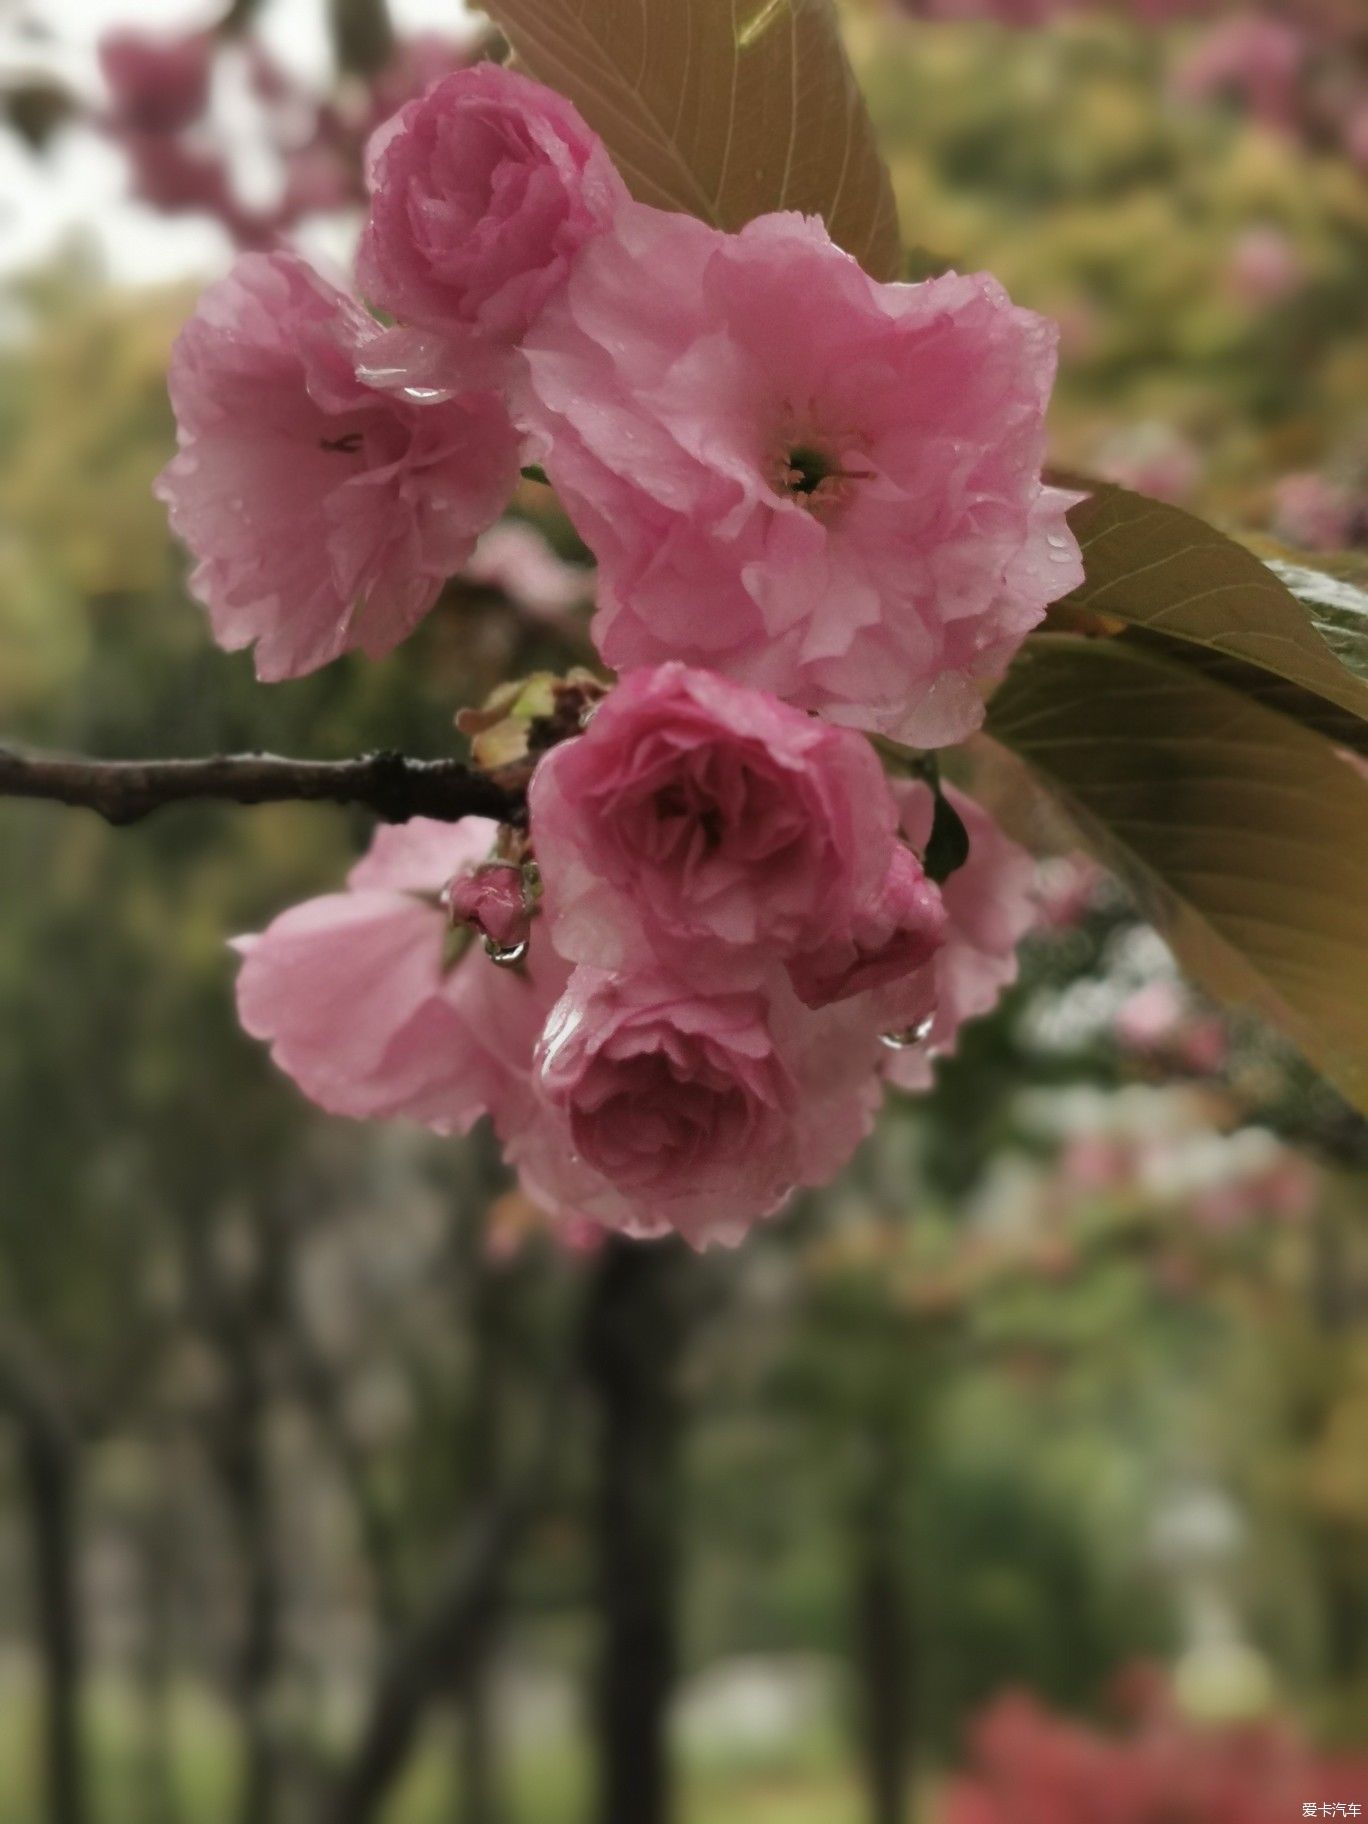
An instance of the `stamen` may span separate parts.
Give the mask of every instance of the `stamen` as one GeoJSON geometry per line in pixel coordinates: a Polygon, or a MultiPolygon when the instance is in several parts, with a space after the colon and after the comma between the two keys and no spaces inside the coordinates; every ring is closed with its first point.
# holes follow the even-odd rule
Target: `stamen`
{"type": "Polygon", "coordinates": [[[830,500],[839,490],[839,483],[873,479],[871,470],[842,468],[823,451],[811,445],[796,445],[786,453],[780,476],[781,490],[812,504],[830,500]]]}

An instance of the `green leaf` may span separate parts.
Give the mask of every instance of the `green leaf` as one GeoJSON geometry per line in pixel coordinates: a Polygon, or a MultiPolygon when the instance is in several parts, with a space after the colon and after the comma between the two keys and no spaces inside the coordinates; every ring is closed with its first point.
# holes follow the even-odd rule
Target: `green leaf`
{"type": "Polygon", "coordinates": [[[1235,689],[1128,641],[1045,635],[1028,644],[990,703],[988,732],[1016,755],[1068,815],[1086,842],[1123,878],[1194,978],[1218,996],[1252,1007],[1281,1028],[1353,1102],[1368,1109],[1368,784],[1354,766],[1316,736],[1235,689]]]}
{"type": "Polygon", "coordinates": [[[486,9],[510,41],[522,69],[570,98],[604,140],[633,193],[647,204],[691,213],[728,230],[773,210],[790,209],[823,216],[833,237],[880,280],[899,276],[901,249],[891,180],[877,148],[868,112],[844,52],[831,0],[486,0],[486,9]]]}
{"type": "Polygon", "coordinates": [[[1368,560],[1353,555],[1339,558],[1318,558],[1315,566],[1284,559],[1268,559],[1268,566],[1308,613],[1314,627],[1342,664],[1368,685],[1368,560]]]}
{"type": "Polygon", "coordinates": [[[945,796],[937,782],[935,786],[933,821],[922,859],[927,878],[941,885],[969,859],[970,839],[963,821],[952,802],[945,796]]]}
{"type": "MultiPolygon", "coordinates": [[[[1288,715],[1339,744],[1368,753],[1368,680],[1351,657],[1368,651],[1367,620],[1344,627],[1345,607],[1316,606],[1298,598],[1282,576],[1244,547],[1183,510],[1107,484],[1087,482],[1093,493],[1068,516],[1084,554],[1086,582],[1052,608],[1047,627],[1124,632],[1161,654],[1199,668],[1214,679],[1288,715]]],[[[1366,612],[1368,599],[1351,589],[1366,612]]]]}

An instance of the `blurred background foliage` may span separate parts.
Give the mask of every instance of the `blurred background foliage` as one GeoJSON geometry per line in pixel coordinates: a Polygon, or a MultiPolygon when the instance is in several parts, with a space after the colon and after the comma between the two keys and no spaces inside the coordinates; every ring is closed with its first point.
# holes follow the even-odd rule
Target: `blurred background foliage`
{"type": "MultiPolygon", "coordinates": [[[[122,833],[42,806],[0,805],[0,1655],[0,1824],[286,1824],[327,1816],[327,1778],[359,1754],[391,1664],[435,1605],[471,1530],[534,1477],[534,1509],[452,1659],[427,1667],[423,1721],[364,1812],[395,1824],[569,1824],[590,1814],[585,1719],[599,1642],[647,1628],[640,1676],[669,1688],[684,1824],[955,1823],[944,1775],[964,1763],[972,1720],[1007,1686],[1096,1723],[1118,1670],[1156,1661],[1195,1735],[1295,1718],[1310,1798],[1368,1801],[1368,1780],[1322,1792],[1315,1754],[1368,1748],[1368,1145],[1362,1125],[1267,1035],[1194,1003],[1156,939],[1086,864],[1043,865],[1047,919],[1000,1011],[970,1031],[926,1098],[894,1107],[850,1173],[724,1258],[672,1262],[668,1293],[618,1256],[565,1257],[508,1185],[489,1147],[351,1127],[310,1110],[233,1023],[228,937],[337,882],[367,832],[332,810],[176,810],[122,833]],[[650,1569],[678,1638],[654,1640],[604,1496],[614,1465],[653,1501],[650,1569]],[[646,1319],[631,1332],[602,1327],[624,1270],[646,1319]]],[[[985,265],[1064,326],[1056,456],[1312,546],[1362,536],[1368,457],[1368,190],[1348,154],[1174,87],[1195,28],[1084,14],[1028,31],[851,6],[850,42],[890,157],[916,269],[985,265]]],[[[465,579],[399,654],[267,690],[209,641],[149,485],[171,444],[165,357],[194,290],[114,287],[82,242],[6,283],[0,365],[0,728],[12,737],[110,755],[267,747],[324,756],[380,747],[447,752],[453,712],[510,675],[580,656],[579,624],[527,601],[516,573],[465,579]]],[[[561,561],[580,560],[564,526],[541,522],[561,561]]]]}

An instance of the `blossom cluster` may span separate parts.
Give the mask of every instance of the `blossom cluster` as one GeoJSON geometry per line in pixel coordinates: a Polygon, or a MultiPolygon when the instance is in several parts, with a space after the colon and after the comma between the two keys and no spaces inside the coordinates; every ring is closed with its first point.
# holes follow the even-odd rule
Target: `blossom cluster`
{"type": "Polygon", "coordinates": [[[419,820],[380,832],[343,892],[293,909],[241,947],[240,1016],[313,1100],[342,1115],[411,1118],[452,1133],[489,1114],[528,1193],[551,1213],[634,1233],[730,1241],[794,1190],[830,1179],[869,1128],[885,1080],[925,1088],[934,1056],[999,995],[1033,914],[1031,865],[978,806],[925,770],[890,781],[870,734],[929,749],[967,737],[982,721],[984,691],[1052,601],[1081,580],[1066,493],[1042,483],[1043,419],[1054,372],[1054,331],[983,274],[880,285],[832,243],[818,220],[773,214],[733,234],[634,202],[604,147],[566,100],[515,73],[486,63],[445,76],[378,130],[367,152],[370,207],[356,262],[361,304],[288,252],[248,254],[204,299],[177,345],[170,378],[181,446],[159,483],[221,645],[252,646],[261,678],[296,677],[354,648],[379,657],[411,632],[505,507],[523,467],[539,465],[598,563],[595,645],[620,681],[592,691],[530,769],[525,828],[419,820]],[[959,866],[928,866],[933,829],[946,819],[960,837],[959,866]]]}

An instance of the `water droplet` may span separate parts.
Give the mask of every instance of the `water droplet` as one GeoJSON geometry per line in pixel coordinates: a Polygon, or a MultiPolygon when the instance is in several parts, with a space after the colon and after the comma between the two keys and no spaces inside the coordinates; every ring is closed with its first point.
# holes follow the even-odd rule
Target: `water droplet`
{"type": "Polygon", "coordinates": [[[887,1032],[881,1035],[881,1044],[894,1051],[912,1048],[922,1043],[928,1038],[934,1023],[934,1015],[928,1014],[914,1025],[908,1027],[887,1032]]]}
{"type": "Polygon", "coordinates": [[[526,939],[512,945],[500,945],[493,937],[486,937],[484,945],[486,956],[499,967],[512,967],[518,964],[527,953],[529,946],[526,939]]]}
{"type": "Polygon", "coordinates": [[[446,389],[408,384],[402,388],[403,395],[414,402],[425,403],[449,397],[446,389]]]}

